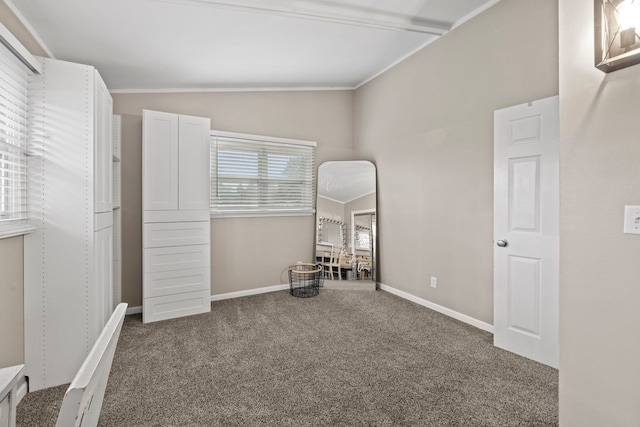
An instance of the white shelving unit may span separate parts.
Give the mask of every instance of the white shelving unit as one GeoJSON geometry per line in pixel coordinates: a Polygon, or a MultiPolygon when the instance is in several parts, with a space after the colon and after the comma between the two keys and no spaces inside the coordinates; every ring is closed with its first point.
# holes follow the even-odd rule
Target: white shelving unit
{"type": "Polygon", "coordinates": [[[30,137],[31,152],[28,158],[30,223],[37,229],[24,237],[25,363],[31,391],[71,382],[113,310],[113,206],[112,99],[96,68],[88,66],[41,57],[43,72],[31,80],[30,103],[32,130],[30,137]]]}
{"type": "Polygon", "coordinates": [[[211,296],[210,271],[210,228],[209,205],[210,169],[209,165],[210,119],[144,110],[143,115],[143,319],[145,323],[210,311],[211,296]]]}

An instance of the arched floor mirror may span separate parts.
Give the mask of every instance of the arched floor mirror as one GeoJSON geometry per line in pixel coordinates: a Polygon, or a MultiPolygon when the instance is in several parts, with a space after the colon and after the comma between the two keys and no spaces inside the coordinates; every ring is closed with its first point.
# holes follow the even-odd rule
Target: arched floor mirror
{"type": "Polygon", "coordinates": [[[358,287],[367,284],[375,289],[376,277],[376,211],[377,207],[376,186],[376,169],[373,163],[366,161],[330,161],[321,164],[318,170],[318,181],[316,208],[316,262],[321,265],[325,287],[358,287]]]}

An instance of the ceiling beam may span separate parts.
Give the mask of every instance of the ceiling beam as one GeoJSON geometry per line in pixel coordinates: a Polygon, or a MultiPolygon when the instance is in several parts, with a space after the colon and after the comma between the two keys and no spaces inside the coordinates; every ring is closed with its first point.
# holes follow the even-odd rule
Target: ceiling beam
{"type": "Polygon", "coordinates": [[[418,17],[395,14],[369,9],[359,8],[346,4],[316,0],[295,0],[283,1],[273,0],[269,1],[259,0],[155,0],[160,1],[180,4],[203,5],[228,9],[248,11],[302,19],[308,19],[326,22],[385,30],[414,32],[432,35],[441,36],[448,32],[451,28],[451,24],[422,19],[418,17]]]}

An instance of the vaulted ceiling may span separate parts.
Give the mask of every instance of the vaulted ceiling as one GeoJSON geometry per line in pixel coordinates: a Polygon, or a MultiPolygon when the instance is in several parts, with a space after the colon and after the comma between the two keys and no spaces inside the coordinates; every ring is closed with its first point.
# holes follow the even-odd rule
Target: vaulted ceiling
{"type": "Polygon", "coordinates": [[[108,0],[6,0],[11,7],[22,16],[55,58],[97,66],[111,91],[283,89],[304,88],[354,88],[364,83],[493,4],[500,0],[108,0]]]}

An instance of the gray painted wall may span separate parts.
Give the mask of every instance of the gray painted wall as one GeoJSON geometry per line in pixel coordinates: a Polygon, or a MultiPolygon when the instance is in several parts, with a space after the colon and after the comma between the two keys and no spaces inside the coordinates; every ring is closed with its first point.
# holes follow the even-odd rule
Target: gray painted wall
{"type": "Polygon", "coordinates": [[[560,423],[565,426],[640,426],[640,274],[640,236],[622,234],[624,205],[640,205],[640,120],[640,65],[606,74],[594,68],[593,39],[593,3],[580,0],[560,0],[560,101],[561,135],[560,168],[561,204],[560,240],[561,251],[560,312],[560,423]]]}
{"type": "Polygon", "coordinates": [[[358,89],[355,96],[355,140],[357,156],[376,162],[378,177],[380,282],[490,324],[493,317],[493,110],[558,94],[557,1],[507,0],[500,3],[451,32],[371,82],[358,89]],[[429,276],[438,277],[438,289],[430,288],[429,276]]]}

